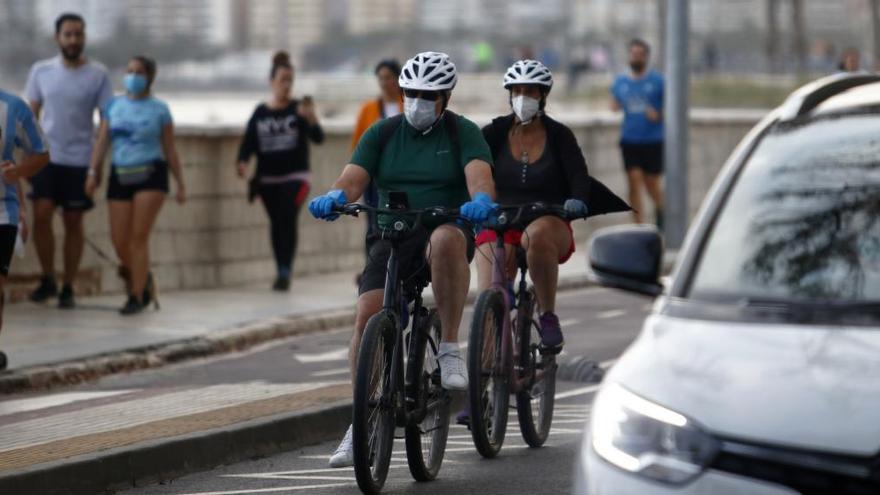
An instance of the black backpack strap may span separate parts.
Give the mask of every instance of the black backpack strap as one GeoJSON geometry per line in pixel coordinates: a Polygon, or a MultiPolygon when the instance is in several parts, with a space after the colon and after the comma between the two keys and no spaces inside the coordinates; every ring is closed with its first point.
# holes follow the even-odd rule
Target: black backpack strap
{"type": "MultiPolygon", "coordinates": [[[[461,162],[461,148],[458,130],[458,115],[447,109],[444,113],[443,117],[444,121],[443,124],[450,139],[452,150],[457,161],[461,162]]],[[[467,164],[460,163],[461,167],[467,164]]]]}
{"type": "Polygon", "coordinates": [[[403,115],[399,114],[395,116],[385,119],[382,123],[379,133],[379,155],[383,152],[385,147],[393,135],[402,123],[403,115]]]}
{"type": "Polygon", "coordinates": [[[380,118],[384,120],[387,116],[386,114],[384,102],[382,98],[381,97],[376,100],[376,102],[379,108],[380,118]]]}

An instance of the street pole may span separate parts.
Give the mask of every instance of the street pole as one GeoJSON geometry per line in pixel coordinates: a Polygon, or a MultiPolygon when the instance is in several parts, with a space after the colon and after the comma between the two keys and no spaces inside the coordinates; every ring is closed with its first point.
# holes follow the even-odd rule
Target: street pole
{"type": "Polygon", "coordinates": [[[688,46],[689,24],[689,0],[668,0],[666,8],[666,86],[664,108],[665,144],[664,148],[665,180],[664,230],[666,246],[672,249],[681,248],[687,228],[689,218],[688,205],[688,120],[689,55],[688,46]]]}

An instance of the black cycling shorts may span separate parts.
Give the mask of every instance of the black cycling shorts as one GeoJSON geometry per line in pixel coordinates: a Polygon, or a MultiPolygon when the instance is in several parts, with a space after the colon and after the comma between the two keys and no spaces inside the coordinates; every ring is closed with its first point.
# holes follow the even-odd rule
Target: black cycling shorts
{"type": "MultiPolygon", "coordinates": [[[[413,232],[402,244],[399,251],[399,273],[403,280],[405,287],[411,287],[419,283],[428,283],[431,279],[431,271],[425,255],[432,231],[424,228],[419,228],[413,232]]],[[[374,239],[369,245],[368,258],[360,280],[359,295],[372,290],[384,288],[388,262],[391,252],[391,242],[384,239],[374,239]]],[[[456,227],[464,234],[467,241],[467,260],[469,264],[472,260],[475,252],[475,241],[472,229],[452,223],[446,224],[456,227]]]]}
{"type": "Polygon", "coordinates": [[[0,225],[0,275],[4,276],[4,277],[8,275],[17,237],[18,229],[17,225],[10,225],[0,225]]]}
{"type": "Polygon", "coordinates": [[[620,143],[625,170],[636,169],[641,169],[645,174],[654,175],[659,175],[663,173],[664,167],[664,147],[662,142],[660,143],[634,144],[628,143],[620,143]]]}
{"type": "Polygon", "coordinates": [[[169,189],[168,165],[166,161],[162,160],[155,160],[152,173],[143,181],[139,183],[131,185],[120,184],[115,165],[111,167],[111,174],[108,182],[107,195],[107,200],[127,201],[131,201],[136,193],[142,191],[159,191],[167,193],[169,189]]]}
{"type": "Polygon", "coordinates": [[[85,194],[85,184],[89,167],[60,165],[51,162],[30,179],[32,189],[29,197],[33,200],[48,199],[66,211],[85,211],[91,209],[94,205],[93,201],[85,194]]]}

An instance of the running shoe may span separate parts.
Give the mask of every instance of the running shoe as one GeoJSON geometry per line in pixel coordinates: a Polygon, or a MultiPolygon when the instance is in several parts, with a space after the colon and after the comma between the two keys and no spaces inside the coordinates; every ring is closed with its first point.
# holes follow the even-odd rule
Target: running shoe
{"type": "Polygon", "coordinates": [[[541,342],[541,349],[542,353],[555,354],[559,353],[562,349],[564,342],[559,320],[556,314],[552,312],[545,312],[539,317],[541,342]]]}
{"type": "Polygon", "coordinates": [[[119,310],[120,314],[125,316],[137,314],[143,311],[147,307],[133,295],[130,295],[125,305],[119,310]]]}
{"type": "Polygon", "coordinates": [[[62,309],[71,309],[75,308],[74,292],[71,284],[64,284],[62,288],[61,292],[59,296],[58,307],[62,309]]]}
{"type": "Polygon", "coordinates": [[[343,439],[329,461],[329,467],[334,468],[339,468],[350,467],[354,465],[353,460],[352,426],[350,425],[343,439]]]}
{"type": "Polygon", "coordinates": [[[55,279],[51,276],[43,276],[38,287],[30,294],[31,301],[39,303],[45,302],[48,299],[57,295],[58,291],[55,279]]]}

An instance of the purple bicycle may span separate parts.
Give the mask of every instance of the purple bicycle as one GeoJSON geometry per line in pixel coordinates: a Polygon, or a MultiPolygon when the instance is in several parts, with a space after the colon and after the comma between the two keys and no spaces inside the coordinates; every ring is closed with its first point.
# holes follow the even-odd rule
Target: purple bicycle
{"type": "Polygon", "coordinates": [[[515,394],[520,430],[527,445],[536,448],[542,446],[548,437],[553,417],[556,373],[557,367],[555,355],[541,353],[538,344],[540,337],[535,290],[526,281],[527,267],[525,250],[518,246],[515,253],[519,274],[518,288],[512,304],[506,269],[504,233],[512,229],[522,229],[532,220],[545,215],[555,215],[567,220],[571,218],[562,206],[542,203],[532,203],[518,206],[502,206],[496,222],[484,227],[495,231],[497,237],[494,247],[492,285],[477,296],[469,339],[469,404],[470,428],[475,445],[479,453],[486,458],[494,458],[503,446],[508,420],[510,394],[515,394]]]}

